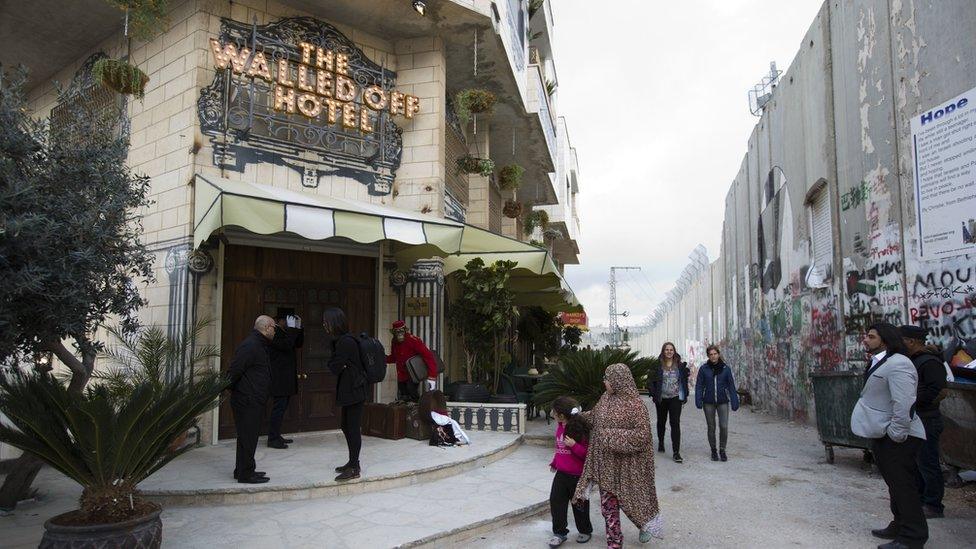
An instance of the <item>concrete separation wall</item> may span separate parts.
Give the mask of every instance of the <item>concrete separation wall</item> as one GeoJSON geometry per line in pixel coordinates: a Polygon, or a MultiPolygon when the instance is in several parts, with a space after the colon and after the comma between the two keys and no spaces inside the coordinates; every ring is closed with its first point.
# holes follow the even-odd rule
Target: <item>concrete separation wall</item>
{"type": "Polygon", "coordinates": [[[720,256],[707,268],[696,270],[696,277],[673,305],[667,306],[634,341],[643,354],[657,355],[664,340],[674,340],[682,354],[700,364],[704,343],[718,342],[742,389],[750,391],[757,406],[799,421],[808,421],[815,414],[809,373],[862,368],[866,361],[859,342],[866,327],[874,322],[911,323],[929,328],[935,342],[945,345],[952,338],[976,338],[976,255],[933,261],[919,261],[914,198],[914,168],[910,143],[910,118],[976,86],[976,61],[971,52],[976,29],[976,11],[971,0],[924,2],[912,0],[831,0],[824,3],[749,138],[747,152],[727,194],[720,256]],[[711,300],[703,300],[699,292],[710,292],[711,300]]]}

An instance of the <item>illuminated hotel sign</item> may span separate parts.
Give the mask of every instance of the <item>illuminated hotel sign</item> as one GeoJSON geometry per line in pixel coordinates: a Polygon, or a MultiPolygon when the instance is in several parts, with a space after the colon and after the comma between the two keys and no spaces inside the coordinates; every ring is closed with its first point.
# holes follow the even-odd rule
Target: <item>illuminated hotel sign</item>
{"type": "Polygon", "coordinates": [[[211,54],[217,73],[213,84],[202,90],[198,106],[202,131],[212,139],[215,166],[243,172],[248,164],[269,162],[301,171],[304,186],[315,187],[323,176],[351,177],[368,185],[372,194],[389,194],[402,151],[401,131],[393,121],[394,115],[409,120],[420,112],[420,99],[395,89],[395,73],[367,58],[360,49],[328,23],[305,17],[284,19],[261,26],[223,19],[219,38],[210,38],[211,54]]]}
{"type": "Polygon", "coordinates": [[[291,114],[297,112],[308,118],[331,124],[341,123],[343,128],[372,133],[375,129],[370,111],[379,112],[385,111],[411,118],[420,111],[419,98],[393,90],[389,92],[375,84],[361,89],[350,76],[349,56],[303,42],[298,44],[301,54],[300,61],[292,61],[286,58],[270,62],[262,51],[252,52],[247,46],[239,49],[232,43],[224,45],[214,37],[210,40],[216,67],[220,69],[231,67],[235,74],[262,79],[274,85],[274,92],[270,98],[273,110],[291,114]],[[272,64],[276,64],[276,69],[272,72],[272,64]]]}

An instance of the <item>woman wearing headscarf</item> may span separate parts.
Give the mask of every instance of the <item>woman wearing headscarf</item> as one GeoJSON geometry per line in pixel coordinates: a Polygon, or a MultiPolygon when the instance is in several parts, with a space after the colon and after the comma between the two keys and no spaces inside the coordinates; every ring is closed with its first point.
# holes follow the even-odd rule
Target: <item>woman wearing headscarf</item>
{"type": "Polygon", "coordinates": [[[589,450],[574,498],[578,502],[585,501],[594,485],[599,487],[602,513],[605,519],[608,549],[617,549],[623,546],[620,518],[620,510],[640,529],[640,541],[645,544],[653,537],[663,537],[663,521],[660,514],[655,485],[653,444],[648,411],[640,398],[631,371],[626,365],[617,363],[607,368],[604,378],[605,391],[592,411],[580,413],[592,426],[589,450]]]}

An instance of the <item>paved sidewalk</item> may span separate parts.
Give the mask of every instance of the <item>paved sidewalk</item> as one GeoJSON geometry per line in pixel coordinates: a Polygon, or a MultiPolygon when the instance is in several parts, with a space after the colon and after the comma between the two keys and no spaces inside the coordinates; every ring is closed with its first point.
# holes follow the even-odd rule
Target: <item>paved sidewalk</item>
{"type": "MultiPolygon", "coordinates": [[[[666,539],[652,541],[647,547],[727,548],[834,547],[874,547],[881,542],[870,535],[870,529],[886,526],[890,518],[886,488],[880,476],[862,463],[862,451],[837,448],[835,465],[825,463],[823,448],[813,427],[797,426],[767,415],[755,413],[744,407],[730,417],[729,463],[710,462],[703,414],[691,404],[684,406],[682,418],[682,465],[671,461],[670,430],[667,439],[668,454],[655,453],[657,490],[666,524],[666,539]]],[[[963,501],[961,489],[947,488],[947,518],[929,521],[930,541],[926,548],[976,547],[976,507],[963,501]]],[[[452,547],[477,547],[481,549],[542,548],[551,535],[551,523],[547,513],[508,527],[453,543],[452,547]]],[[[591,517],[596,531],[592,542],[582,546],[575,544],[575,526],[570,515],[571,540],[563,547],[606,547],[604,524],[598,505],[591,505],[591,517]]],[[[638,547],[637,528],[624,519],[625,546],[638,547]]],[[[975,494],[972,484],[966,490],[975,494]]],[[[651,422],[656,418],[652,407],[651,422]]]]}

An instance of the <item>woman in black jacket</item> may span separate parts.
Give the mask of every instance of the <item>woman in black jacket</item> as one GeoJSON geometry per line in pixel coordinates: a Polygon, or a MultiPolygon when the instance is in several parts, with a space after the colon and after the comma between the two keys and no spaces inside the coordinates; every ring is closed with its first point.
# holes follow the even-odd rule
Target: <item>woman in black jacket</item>
{"type": "Polygon", "coordinates": [[[333,307],[325,310],[323,316],[323,326],[327,335],[331,337],[332,354],[328,360],[328,367],[333,374],[337,376],[337,402],[341,409],[340,425],[348,447],[349,462],[335,469],[339,474],[334,480],[343,481],[359,478],[360,474],[359,456],[362,444],[361,423],[366,396],[367,378],[361,361],[358,341],[349,331],[345,315],[341,308],[333,307]]]}
{"type": "Polygon", "coordinates": [[[656,406],[657,418],[658,451],[665,452],[665,444],[664,439],[667,423],[670,422],[673,457],[675,462],[682,463],[683,459],[680,454],[680,416],[682,407],[687,401],[689,391],[688,387],[689,369],[676,352],[674,344],[667,341],[662,347],[659,357],[661,369],[648,386],[649,392],[656,406]]]}

